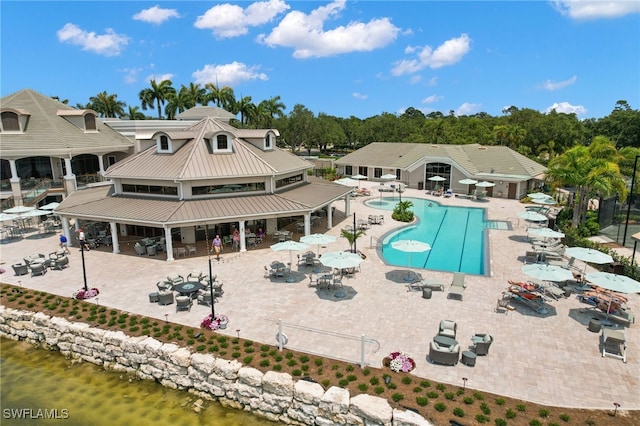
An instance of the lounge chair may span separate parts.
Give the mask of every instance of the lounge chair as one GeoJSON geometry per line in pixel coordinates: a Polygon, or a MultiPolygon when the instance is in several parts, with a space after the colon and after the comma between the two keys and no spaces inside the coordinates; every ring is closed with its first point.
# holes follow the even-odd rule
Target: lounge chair
{"type": "Polygon", "coordinates": [[[447,198],[452,197],[453,195],[453,191],[452,193],[451,189],[447,189],[444,194],[444,197],[447,198]]]}
{"type": "Polygon", "coordinates": [[[464,283],[465,279],[465,274],[458,272],[454,272],[452,283],[450,287],[448,295],[453,298],[459,298],[461,301],[463,298],[463,292],[466,287],[464,283]]]}

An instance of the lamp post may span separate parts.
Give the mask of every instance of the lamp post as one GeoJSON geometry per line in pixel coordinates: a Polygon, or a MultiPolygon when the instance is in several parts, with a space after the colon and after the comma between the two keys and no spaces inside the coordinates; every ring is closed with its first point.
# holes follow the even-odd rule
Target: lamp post
{"type": "Polygon", "coordinates": [[[356,241],[357,239],[356,234],[357,230],[356,225],[356,214],[354,211],[353,216],[353,231],[354,241],[353,245],[354,253],[357,253],[356,241]]]}
{"type": "Polygon", "coordinates": [[[630,216],[630,212],[633,201],[633,193],[635,182],[637,168],[639,155],[636,155],[635,158],[631,185],[629,197],[628,201],[628,205],[625,224],[623,239],[623,246],[625,246],[628,226],[630,216]]]}
{"type": "Polygon", "coordinates": [[[80,240],[80,246],[82,265],[83,276],[84,290],[88,291],[85,262],[84,252],[85,240],[80,240]]]}
{"type": "Polygon", "coordinates": [[[211,312],[212,320],[215,319],[215,306],[214,308],[215,303],[213,285],[212,267],[211,254],[211,246],[209,243],[209,228],[206,224],[206,240],[208,256],[208,262],[209,284],[208,282],[210,292],[211,302],[211,312]]]}

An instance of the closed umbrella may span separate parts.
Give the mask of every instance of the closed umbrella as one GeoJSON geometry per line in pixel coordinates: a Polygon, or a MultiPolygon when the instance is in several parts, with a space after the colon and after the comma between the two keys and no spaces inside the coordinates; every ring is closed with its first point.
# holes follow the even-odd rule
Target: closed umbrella
{"type": "Polygon", "coordinates": [[[324,244],[328,244],[332,243],[336,241],[336,237],[329,235],[315,233],[317,234],[312,234],[304,236],[300,238],[300,242],[311,245],[317,244],[318,248],[318,255],[319,253],[320,245],[324,244]]]}
{"type": "Polygon", "coordinates": [[[522,267],[521,271],[530,277],[545,281],[550,281],[554,282],[565,281],[573,278],[572,272],[559,266],[539,264],[530,264],[522,267]]]}
{"type": "MultiPolygon", "coordinates": [[[[399,240],[391,243],[391,247],[397,250],[409,253],[409,262],[408,266],[411,267],[411,257],[412,253],[417,252],[424,252],[430,250],[431,246],[427,243],[415,240],[399,240]]],[[[409,269],[405,277],[405,281],[411,281],[412,279],[409,269]]]]}
{"type": "Polygon", "coordinates": [[[345,251],[338,252],[331,252],[323,254],[320,258],[320,262],[325,266],[332,268],[342,269],[349,268],[353,268],[358,267],[363,260],[359,254],[345,251]]]}

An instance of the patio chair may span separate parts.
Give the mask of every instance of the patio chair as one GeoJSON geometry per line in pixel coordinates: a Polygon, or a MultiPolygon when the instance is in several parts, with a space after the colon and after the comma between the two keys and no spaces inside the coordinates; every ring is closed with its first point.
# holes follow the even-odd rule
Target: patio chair
{"type": "Polygon", "coordinates": [[[180,275],[174,275],[170,276],[167,276],[167,280],[173,285],[179,284],[185,282],[184,278],[180,275]]]}
{"type": "Polygon", "coordinates": [[[19,276],[28,274],[28,266],[25,264],[13,264],[12,267],[16,276],[19,276]]]}
{"type": "Polygon", "coordinates": [[[429,357],[432,362],[435,363],[447,365],[456,365],[458,362],[460,354],[460,346],[457,344],[449,347],[445,346],[440,346],[437,342],[431,341],[429,349],[429,357]]]}
{"type": "Polygon", "coordinates": [[[273,278],[275,275],[274,271],[266,265],[264,267],[264,278],[273,278]]]}
{"type": "Polygon", "coordinates": [[[32,277],[36,275],[45,275],[47,271],[47,267],[45,263],[33,263],[30,265],[31,269],[31,275],[32,277]]]}
{"type": "Polygon", "coordinates": [[[135,243],[134,246],[135,252],[139,255],[145,255],[147,254],[146,247],[142,245],[139,243],[135,243]]]}
{"type": "Polygon", "coordinates": [[[196,252],[196,247],[193,245],[186,245],[185,247],[188,255],[191,256],[193,253],[195,256],[196,252]]]}
{"type": "Polygon", "coordinates": [[[152,256],[156,256],[157,254],[157,245],[154,244],[154,245],[147,246],[146,249],[147,255],[152,256]]]}
{"type": "Polygon", "coordinates": [[[454,272],[452,283],[449,290],[448,296],[452,298],[459,298],[461,301],[463,298],[463,292],[466,287],[464,283],[465,279],[465,274],[458,272],[454,272]]]}
{"type": "Polygon", "coordinates": [[[186,282],[187,281],[199,282],[202,278],[203,276],[201,272],[191,271],[187,276],[186,282]]]}
{"type": "Polygon", "coordinates": [[[161,305],[168,305],[174,303],[174,295],[172,291],[162,291],[158,293],[158,304],[161,305]]]}
{"type": "Polygon", "coordinates": [[[210,292],[205,290],[202,290],[198,293],[197,298],[197,302],[200,306],[201,305],[211,306],[212,301],[210,292]]]}
{"type": "Polygon", "coordinates": [[[455,340],[457,329],[457,324],[455,321],[449,320],[441,320],[439,327],[438,335],[454,338],[455,340]]]}
{"type": "Polygon", "coordinates": [[[173,291],[173,285],[171,282],[167,281],[158,281],[156,285],[159,291],[161,292],[165,291],[165,292],[169,291],[173,291]]]}
{"type": "Polygon", "coordinates": [[[493,336],[486,334],[476,334],[472,337],[473,349],[476,354],[481,356],[488,355],[489,348],[493,341],[493,336]]]}
{"type": "Polygon", "coordinates": [[[69,266],[69,258],[66,256],[61,256],[54,260],[53,259],[53,264],[50,269],[62,270],[67,267],[69,266]]]}
{"type": "Polygon", "coordinates": [[[192,305],[192,301],[191,297],[187,296],[178,296],[175,298],[176,304],[176,312],[181,311],[190,311],[192,305]]]}

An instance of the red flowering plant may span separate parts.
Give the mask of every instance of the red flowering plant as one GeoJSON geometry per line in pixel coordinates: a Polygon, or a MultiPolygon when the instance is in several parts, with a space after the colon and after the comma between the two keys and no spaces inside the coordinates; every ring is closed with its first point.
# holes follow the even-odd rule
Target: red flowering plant
{"type": "Polygon", "coordinates": [[[228,323],[229,319],[227,315],[221,314],[217,314],[214,318],[212,314],[210,314],[206,317],[205,317],[201,323],[201,328],[206,328],[212,330],[224,329],[228,323]]]}
{"type": "Polygon", "coordinates": [[[392,352],[387,358],[389,361],[389,366],[392,371],[398,372],[402,372],[406,373],[412,371],[416,366],[415,362],[409,355],[402,352],[392,352]]]}
{"type": "Polygon", "coordinates": [[[95,297],[99,294],[99,292],[98,288],[90,288],[86,290],[82,289],[81,289],[73,293],[72,297],[76,299],[81,300],[89,299],[95,297]]]}

